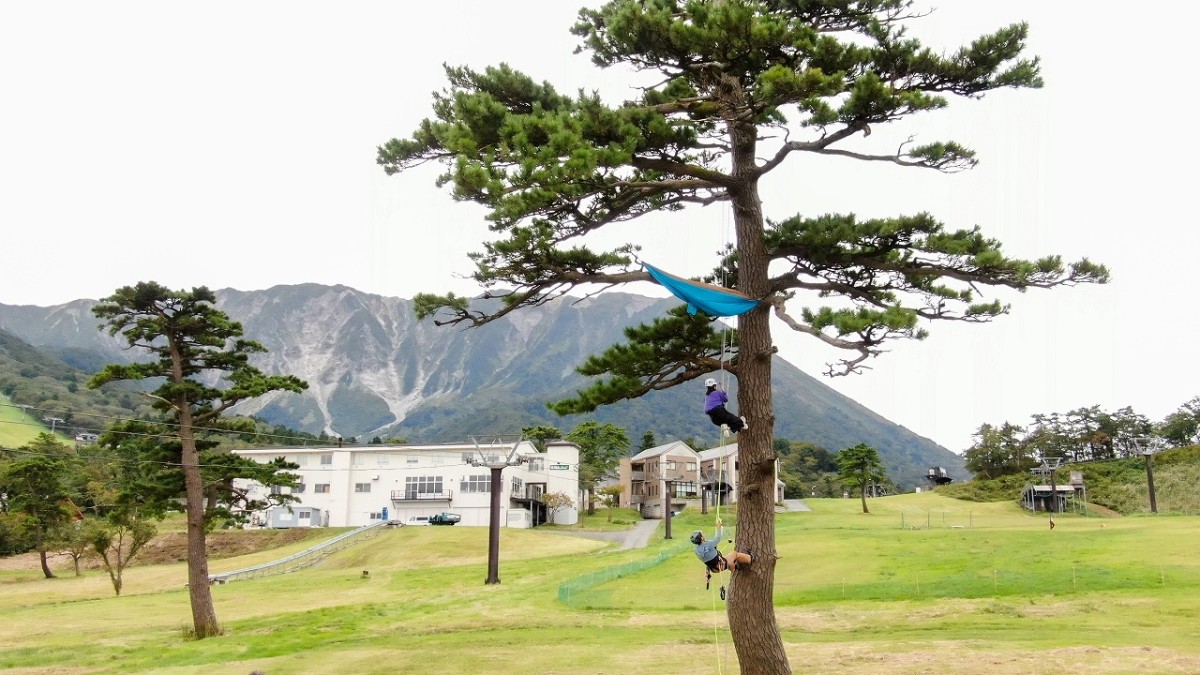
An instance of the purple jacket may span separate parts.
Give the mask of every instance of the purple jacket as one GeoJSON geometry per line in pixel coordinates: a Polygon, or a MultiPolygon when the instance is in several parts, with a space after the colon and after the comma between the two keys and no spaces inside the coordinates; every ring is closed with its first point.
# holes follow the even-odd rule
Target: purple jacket
{"type": "Polygon", "coordinates": [[[725,392],[718,388],[706,394],[705,401],[705,413],[708,413],[728,402],[728,398],[725,392]]]}

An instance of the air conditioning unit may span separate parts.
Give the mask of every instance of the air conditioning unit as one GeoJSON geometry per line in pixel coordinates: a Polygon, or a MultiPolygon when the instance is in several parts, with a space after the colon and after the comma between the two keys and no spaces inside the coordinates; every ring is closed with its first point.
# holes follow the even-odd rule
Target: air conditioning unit
{"type": "Polygon", "coordinates": [[[378,480],[380,479],[380,475],[378,474],[374,474],[373,476],[372,474],[371,480],[378,480]]]}

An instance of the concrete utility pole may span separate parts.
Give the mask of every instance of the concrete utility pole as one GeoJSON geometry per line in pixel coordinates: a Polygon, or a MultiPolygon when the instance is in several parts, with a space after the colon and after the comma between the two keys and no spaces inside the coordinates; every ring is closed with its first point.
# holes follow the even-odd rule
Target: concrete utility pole
{"type": "Polygon", "coordinates": [[[470,464],[477,467],[484,466],[490,470],[491,507],[490,511],[488,575],[484,585],[499,584],[499,550],[501,501],[503,489],[502,473],[505,468],[523,463],[526,458],[516,457],[516,451],[524,435],[519,434],[480,437],[474,436],[469,437],[475,444],[479,457],[471,459],[470,464]],[[502,461],[498,452],[502,448],[506,448],[511,443],[502,461]],[[484,452],[489,449],[494,452],[484,452]]]}

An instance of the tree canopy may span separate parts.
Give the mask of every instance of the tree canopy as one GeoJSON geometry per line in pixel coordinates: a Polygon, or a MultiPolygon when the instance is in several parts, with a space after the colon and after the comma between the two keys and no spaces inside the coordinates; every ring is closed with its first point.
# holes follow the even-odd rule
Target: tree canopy
{"type": "Polygon", "coordinates": [[[862,513],[869,513],[866,498],[868,487],[874,484],[885,483],[888,479],[887,472],[881,461],[877,450],[865,444],[859,444],[839,452],[836,457],[839,465],[839,477],[848,485],[859,491],[862,504],[862,513]]]}
{"type": "Polygon", "coordinates": [[[732,341],[722,341],[712,317],[679,311],[627,332],[628,342],[590,360],[579,370],[602,379],[553,408],[560,413],[580,412],[688,382],[723,367],[738,379],[740,413],[749,420],[749,431],[740,435],[739,546],[755,550],[755,569],[741,574],[728,603],[731,629],[743,672],[789,671],[772,610],[774,541],[770,318],[846,353],[826,369],[829,375],[855,372],[893,340],[922,338],[930,321],[985,322],[1010,310],[1001,299],[982,297],[987,288],[1025,290],[1108,280],[1107,269],[1086,259],[1067,264],[1056,254],[1029,260],[1008,257],[980,228],[948,229],[929,212],[864,219],[852,214],[784,213],[766,217],[758,185],[794,156],[837,157],[940,172],[967,170],[976,164],[975,151],[948,138],[883,146],[870,139],[871,130],[948,106],[952,97],[976,98],[999,88],[1041,87],[1039,60],[1023,55],[1029,27],[1020,23],[1000,28],[948,53],[932,50],[906,34],[906,24],[921,17],[908,0],[612,0],[594,9],[582,9],[572,30],[596,66],[629,69],[636,97],[613,103],[582,87],[570,95],[503,64],[481,70],[447,65],[447,88],[433,95],[433,113],[407,138],[389,139],[378,148],[378,162],[389,175],[432,161],[446,167],[438,179],[458,199],[482,204],[495,237],[470,256],[476,267],[473,277],[500,306],[449,294],[418,294],[415,311],[440,323],[477,326],[573,292],[585,294],[651,278],[636,259],[641,247],[594,236],[609,225],[690,207],[721,205],[732,212],[735,242],[716,253],[708,282],[720,282],[759,303],[738,318],[732,341]]]}
{"type": "Polygon", "coordinates": [[[589,420],[580,424],[567,435],[566,439],[580,446],[580,455],[579,478],[580,488],[588,492],[588,500],[587,511],[588,515],[594,515],[596,488],[600,480],[615,469],[621,458],[629,454],[630,442],[624,429],[616,425],[589,420]]]}

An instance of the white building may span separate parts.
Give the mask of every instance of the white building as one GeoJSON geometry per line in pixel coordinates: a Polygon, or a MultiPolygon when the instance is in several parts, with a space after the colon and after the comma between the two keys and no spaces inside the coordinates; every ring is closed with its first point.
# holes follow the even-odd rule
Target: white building
{"type": "MultiPolygon", "coordinates": [[[[281,456],[299,466],[300,485],[290,490],[300,501],[272,509],[262,520],[278,527],[294,522],[287,515],[304,513],[310,516],[308,524],[333,527],[358,527],[382,520],[406,522],[410,517],[449,512],[460,515],[460,525],[485,526],[490,524],[491,496],[491,469],[471,462],[504,463],[510,456],[521,463],[502,469],[501,526],[529,528],[550,520],[540,499],[543,494],[564,493],[572,498],[574,505],[553,513],[554,524],[575,524],[578,519],[578,478],[579,446],[565,441],[550,441],[545,452],[539,452],[528,440],[513,444],[375,445],[335,447],[307,447],[235,450],[236,454],[264,463],[281,456]],[[291,508],[292,514],[277,513],[291,508]]],[[[263,491],[265,487],[255,484],[249,489],[263,491]]],[[[298,515],[293,526],[301,526],[298,515]]]]}

